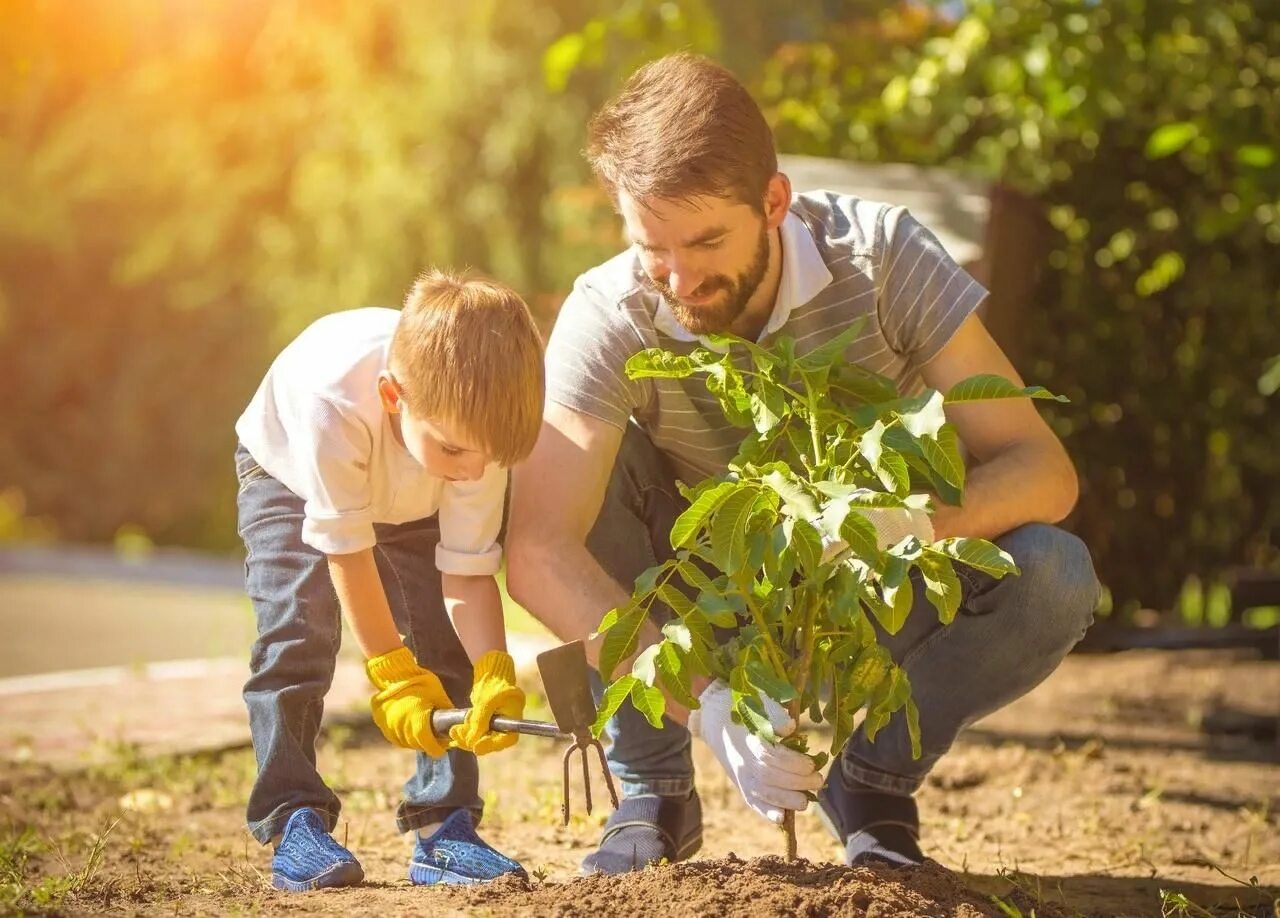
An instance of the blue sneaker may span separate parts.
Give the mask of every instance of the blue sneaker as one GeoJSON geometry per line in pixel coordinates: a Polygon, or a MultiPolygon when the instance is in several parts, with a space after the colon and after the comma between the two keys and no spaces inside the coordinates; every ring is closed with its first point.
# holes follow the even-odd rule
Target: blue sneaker
{"type": "Polygon", "coordinates": [[[358,884],[364,879],[363,869],[351,853],[336,842],[327,830],[324,820],[313,808],[300,808],[291,814],[285,826],[281,841],[272,858],[272,881],[274,888],[294,892],[301,892],[323,888],[345,887],[358,884]]]}
{"type": "Polygon", "coordinates": [[[453,884],[471,884],[484,882],[508,874],[528,876],[520,864],[495,850],[480,838],[475,831],[471,812],[466,809],[458,809],[451,813],[437,830],[426,838],[418,837],[410,863],[409,878],[414,885],[453,884]]]}

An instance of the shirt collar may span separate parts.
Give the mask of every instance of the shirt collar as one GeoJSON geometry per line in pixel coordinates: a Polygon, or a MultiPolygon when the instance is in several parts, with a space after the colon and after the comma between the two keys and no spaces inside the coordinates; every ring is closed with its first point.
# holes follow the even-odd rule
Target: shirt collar
{"type": "MultiPolygon", "coordinates": [[[[806,224],[793,212],[789,212],[780,228],[782,255],[782,268],[778,291],[773,311],[760,336],[763,340],[781,329],[796,308],[808,302],[834,280],[828,269],[806,224]]],[[[657,330],[670,337],[683,342],[693,342],[702,340],[682,326],[664,299],[660,297],[655,311],[654,324],[657,330]]]]}

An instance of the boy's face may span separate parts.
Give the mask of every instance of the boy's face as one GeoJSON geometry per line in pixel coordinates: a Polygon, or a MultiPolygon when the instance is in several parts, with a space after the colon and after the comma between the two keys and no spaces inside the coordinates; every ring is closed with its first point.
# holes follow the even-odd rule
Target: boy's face
{"type": "Polygon", "coordinates": [[[455,425],[418,415],[404,401],[399,386],[391,374],[385,372],[379,381],[379,391],[384,407],[392,417],[393,425],[407,451],[431,476],[451,481],[473,481],[481,478],[490,460],[486,453],[475,444],[466,433],[455,425]]]}

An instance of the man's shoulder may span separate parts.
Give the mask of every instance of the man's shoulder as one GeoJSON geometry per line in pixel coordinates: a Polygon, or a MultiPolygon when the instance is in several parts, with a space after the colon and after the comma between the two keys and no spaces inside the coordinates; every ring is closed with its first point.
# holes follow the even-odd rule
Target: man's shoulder
{"type": "Polygon", "coordinates": [[[651,321],[656,297],[643,282],[642,270],[634,252],[628,249],[579,275],[565,306],[580,322],[591,320],[604,325],[616,325],[621,322],[635,326],[651,321]]]}
{"type": "Polygon", "coordinates": [[[906,210],[902,207],[885,202],[827,190],[814,190],[794,194],[791,209],[806,224],[819,247],[826,254],[857,256],[878,254],[885,244],[885,226],[906,210]]]}
{"type": "Polygon", "coordinates": [[[574,290],[600,306],[617,308],[644,292],[639,263],[633,250],[626,249],[606,261],[591,268],[579,275],[574,284],[574,290]]]}

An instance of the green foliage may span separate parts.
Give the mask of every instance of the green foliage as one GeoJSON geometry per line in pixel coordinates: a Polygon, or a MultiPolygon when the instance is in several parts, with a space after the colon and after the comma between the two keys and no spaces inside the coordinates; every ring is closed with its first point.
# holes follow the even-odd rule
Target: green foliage
{"type": "MultiPolygon", "coordinates": [[[[919,726],[908,677],[877,641],[873,620],[892,635],[902,628],[915,599],[911,570],[919,568],[928,599],[944,624],[954,619],[961,596],[954,563],[965,563],[998,577],[1018,571],[1010,555],[983,539],[948,538],[927,545],[911,536],[881,550],[874,526],[861,511],[868,508],[928,509],[937,484],[960,495],[964,477],[954,432],[942,410],[950,398],[931,390],[910,398],[899,397],[891,380],[846,364],[842,354],[861,329],[859,324],[802,356],[785,337],[768,349],[733,337],[712,337],[686,357],[655,348],[634,355],[626,367],[631,378],[701,376],[729,419],[743,428],[744,440],[727,472],[683,491],[690,504],[671,527],[673,558],[639,576],[631,602],[603,617],[600,671],[607,680],[637,648],[639,629],[657,602],[674,612],[659,643],[645,649],[606,689],[594,729],[597,733],[628,698],[654,725],[660,724],[667,693],[695,707],[691,686],[694,674],[722,679],[731,687],[734,716],[756,735],[775,739],[761,699],[767,697],[833,726],[832,753],[845,746],[858,708],[867,707],[866,730],[872,740],[896,712],[905,712],[914,753],[919,754],[919,726]],[[888,398],[867,400],[867,391],[888,398]]],[[[974,377],[951,390],[956,402],[1009,397],[1055,398],[1040,387],[1021,389],[991,377],[974,377]]]]}
{"type": "Polygon", "coordinates": [[[1188,573],[1209,577],[1229,565],[1280,566],[1279,453],[1274,449],[1275,405],[1265,400],[1280,378],[1274,364],[1258,385],[1256,369],[1280,348],[1280,6],[1275,0],[1121,0],[1105,3],[1029,0],[973,0],[952,16],[926,4],[840,4],[830,28],[814,40],[789,44],[772,55],[760,83],[782,149],[859,160],[902,161],[970,170],[1034,196],[1045,216],[1052,249],[1037,291],[1016,318],[1022,372],[1071,397],[1074,407],[1054,412],[1052,421],[1079,465],[1083,491],[1073,526],[1091,547],[1100,573],[1122,611],[1140,604],[1167,609],[1188,573]]]}
{"type": "Polygon", "coordinates": [[[20,487],[31,515],[52,518],[65,539],[109,541],[123,524],[135,524],[158,541],[223,546],[234,541],[233,424],[275,353],[303,326],[323,313],[374,304],[397,306],[418,271],[430,264],[483,269],[514,285],[534,303],[614,248],[608,209],[584,188],[579,152],[585,114],[538,79],[543,49],[568,27],[573,4],[417,3],[197,4],[175,11],[147,0],[87,0],[74,6],[7,3],[0,45],[0,159],[6,187],[0,198],[0,391],[6,392],[5,435],[0,440],[0,488],[20,487]]]}

